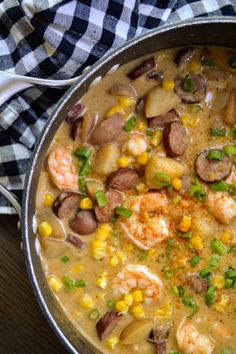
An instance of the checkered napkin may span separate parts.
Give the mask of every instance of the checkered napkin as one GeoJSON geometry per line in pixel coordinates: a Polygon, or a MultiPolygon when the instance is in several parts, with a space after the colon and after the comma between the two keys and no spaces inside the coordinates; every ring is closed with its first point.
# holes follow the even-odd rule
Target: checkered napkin
{"type": "MultiPolygon", "coordinates": [[[[110,49],[119,46],[125,41],[156,27],[175,22],[201,16],[236,15],[236,0],[205,0],[201,1],[191,0],[86,0],[78,1],[40,0],[2,0],[0,4],[0,70],[6,70],[20,74],[43,78],[64,79],[79,75],[85,67],[93,64],[110,49]]],[[[21,198],[26,169],[34,144],[56,104],[65,91],[61,89],[38,87],[31,87],[17,94],[0,107],[0,182],[21,198]]],[[[14,213],[13,209],[4,198],[0,195],[0,213],[14,213]]]]}

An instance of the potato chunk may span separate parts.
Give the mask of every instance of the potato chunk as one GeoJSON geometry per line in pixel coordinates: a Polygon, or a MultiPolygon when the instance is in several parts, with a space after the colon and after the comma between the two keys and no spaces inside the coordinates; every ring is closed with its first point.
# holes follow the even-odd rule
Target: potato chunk
{"type": "Polygon", "coordinates": [[[230,126],[234,126],[236,123],[236,91],[232,91],[228,99],[225,111],[224,118],[225,123],[229,125],[230,126]]]}
{"type": "Polygon", "coordinates": [[[163,173],[167,175],[172,179],[174,178],[178,178],[182,176],[185,170],[184,165],[180,162],[172,158],[164,157],[159,156],[157,152],[157,151],[152,154],[152,155],[146,167],[145,175],[146,181],[148,186],[152,188],[157,188],[157,184],[155,180],[155,177],[156,173],[163,173]]]}
{"type": "Polygon", "coordinates": [[[147,118],[151,118],[156,116],[161,115],[166,113],[177,106],[181,101],[181,99],[174,92],[170,91],[168,91],[160,87],[156,87],[151,90],[148,93],[146,97],[145,110],[145,114],[147,118]]]}
{"type": "Polygon", "coordinates": [[[112,143],[107,143],[109,144],[106,144],[99,150],[97,158],[96,158],[93,170],[93,173],[103,176],[110,174],[112,172],[118,168],[117,161],[120,156],[120,152],[119,149],[116,144],[112,143]]]}
{"type": "Polygon", "coordinates": [[[144,318],[146,319],[138,319],[134,320],[127,325],[123,330],[121,333],[120,338],[123,344],[135,344],[147,338],[154,324],[153,319],[149,318],[144,318]]]}

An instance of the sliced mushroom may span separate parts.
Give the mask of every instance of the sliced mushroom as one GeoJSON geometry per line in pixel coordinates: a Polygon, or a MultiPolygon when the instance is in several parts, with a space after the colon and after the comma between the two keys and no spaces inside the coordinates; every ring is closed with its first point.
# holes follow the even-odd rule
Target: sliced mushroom
{"type": "Polygon", "coordinates": [[[121,115],[119,114],[115,114],[107,119],[102,121],[98,127],[95,128],[90,137],[90,140],[91,144],[95,145],[99,145],[115,141],[118,135],[122,132],[122,128],[124,123],[124,121],[121,115]]]}
{"type": "Polygon", "coordinates": [[[66,118],[66,121],[70,124],[74,122],[77,118],[82,117],[86,109],[85,105],[81,104],[83,103],[78,103],[70,110],[66,118]]]}
{"type": "Polygon", "coordinates": [[[97,221],[93,212],[88,210],[84,210],[77,212],[77,213],[74,219],[70,220],[69,224],[72,230],[76,233],[82,235],[88,235],[92,233],[97,229],[98,225],[97,221]]]}
{"type": "Polygon", "coordinates": [[[100,340],[104,340],[105,339],[110,335],[117,325],[122,315],[121,313],[111,311],[107,311],[99,320],[96,325],[96,329],[100,340]]]}
{"type": "Polygon", "coordinates": [[[145,318],[143,319],[136,319],[132,321],[126,326],[123,329],[120,336],[121,342],[124,344],[135,344],[140,342],[147,338],[152,328],[153,328],[154,322],[152,318],[145,318]]]}
{"type": "Polygon", "coordinates": [[[70,192],[66,192],[68,193],[63,193],[58,196],[54,202],[53,207],[52,206],[53,211],[58,218],[61,219],[63,218],[70,213],[70,211],[76,208],[81,198],[81,194],[80,193],[70,192]]]}
{"type": "Polygon", "coordinates": [[[176,94],[180,97],[183,102],[188,103],[195,103],[199,102],[205,97],[206,91],[206,84],[205,80],[201,75],[195,74],[189,74],[187,79],[191,80],[192,86],[193,86],[190,93],[184,90],[184,82],[186,78],[181,80],[177,79],[175,85],[175,90],[176,94]]]}
{"type": "Polygon", "coordinates": [[[82,143],[86,142],[89,138],[96,126],[98,122],[98,113],[96,112],[91,112],[84,115],[81,128],[81,139],[82,143]]]}
{"type": "Polygon", "coordinates": [[[225,123],[229,125],[230,126],[235,126],[236,124],[236,92],[235,90],[230,93],[226,106],[226,108],[224,114],[224,119],[225,123]]]}
{"type": "Polygon", "coordinates": [[[132,80],[134,80],[146,73],[155,67],[156,65],[154,57],[150,57],[150,58],[146,60],[140,65],[131,71],[127,76],[132,80]]]}
{"type": "Polygon", "coordinates": [[[109,94],[114,95],[120,96],[135,97],[137,96],[136,92],[133,86],[130,84],[114,83],[109,90],[109,94]]]}

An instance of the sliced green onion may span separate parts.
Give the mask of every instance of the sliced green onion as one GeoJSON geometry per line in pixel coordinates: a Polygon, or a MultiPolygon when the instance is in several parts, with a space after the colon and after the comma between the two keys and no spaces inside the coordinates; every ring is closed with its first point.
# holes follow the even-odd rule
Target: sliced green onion
{"type": "Polygon", "coordinates": [[[178,286],[174,285],[171,287],[171,289],[173,294],[179,297],[179,291],[178,286]]]}
{"type": "Polygon", "coordinates": [[[207,190],[204,191],[202,186],[199,184],[192,184],[188,192],[190,196],[195,198],[199,201],[202,202],[206,200],[208,195],[207,190]]]}
{"type": "Polygon", "coordinates": [[[154,134],[154,130],[152,129],[148,129],[146,130],[146,134],[149,138],[150,137],[154,134]]]}
{"type": "Polygon", "coordinates": [[[236,56],[231,56],[233,57],[229,58],[228,62],[231,68],[235,69],[236,67],[236,56]]]}
{"type": "Polygon", "coordinates": [[[212,60],[207,58],[205,58],[201,60],[201,65],[204,67],[210,68],[214,68],[215,66],[212,60]]]}
{"type": "Polygon", "coordinates": [[[165,266],[163,269],[164,276],[166,280],[170,280],[172,277],[172,273],[169,267],[170,266],[165,266]]]}
{"type": "Polygon", "coordinates": [[[185,295],[182,299],[182,303],[186,306],[192,306],[193,302],[193,300],[187,295],[185,295]]]}
{"type": "Polygon", "coordinates": [[[62,278],[62,279],[67,291],[71,291],[74,290],[75,286],[75,282],[74,281],[70,276],[66,275],[62,278]]]}
{"type": "Polygon", "coordinates": [[[189,111],[193,113],[197,113],[201,111],[202,107],[201,109],[201,105],[197,104],[191,104],[187,107],[189,107],[189,111]]]}
{"type": "Polygon", "coordinates": [[[200,277],[203,279],[209,279],[209,278],[212,274],[211,269],[207,268],[202,269],[199,273],[200,277]]]}
{"type": "Polygon", "coordinates": [[[190,260],[190,264],[192,268],[193,267],[197,266],[197,265],[200,261],[200,257],[196,255],[197,256],[193,256],[190,260]]]}
{"type": "Polygon", "coordinates": [[[87,176],[91,169],[91,166],[89,162],[87,160],[83,165],[80,170],[79,175],[83,177],[86,176],[87,176]]]}
{"type": "Polygon", "coordinates": [[[115,210],[116,214],[122,217],[126,217],[127,218],[131,217],[132,213],[132,211],[126,208],[122,207],[117,207],[115,210]]]}
{"type": "Polygon", "coordinates": [[[211,257],[208,262],[208,265],[213,268],[218,267],[220,261],[219,258],[215,257],[211,257]]]}
{"type": "Polygon", "coordinates": [[[221,180],[216,182],[215,182],[211,184],[210,185],[211,190],[216,191],[214,192],[223,191],[228,191],[229,187],[227,183],[225,181],[221,180]]]}
{"type": "Polygon", "coordinates": [[[183,298],[182,297],[184,296],[184,288],[182,286],[178,286],[179,293],[179,297],[183,298]]]}
{"type": "Polygon", "coordinates": [[[212,250],[219,255],[223,256],[224,255],[227,253],[227,248],[225,246],[219,239],[216,238],[212,240],[210,245],[211,245],[212,250]]]}
{"type": "Polygon", "coordinates": [[[195,86],[193,81],[190,75],[186,75],[183,82],[183,86],[182,86],[184,91],[190,93],[194,91],[195,90],[195,86]]]}
{"type": "Polygon", "coordinates": [[[154,175],[154,179],[158,187],[163,187],[171,185],[171,181],[170,177],[167,174],[159,172],[154,175]]]}
{"type": "Polygon", "coordinates": [[[92,150],[88,148],[77,148],[74,153],[74,155],[80,159],[83,158],[81,159],[86,159],[86,160],[91,156],[92,150]]]}
{"type": "Polygon", "coordinates": [[[234,281],[235,280],[231,279],[227,278],[229,279],[225,279],[225,282],[224,287],[227,289],[232,288],[234,283],[234,281]]]}
{"type": "Polygon", "coordinates": [[[66,263],[69,262],[70,258],[67,256],[62,256],[60,259],[62,263],[66,263]]]}
{"type": "Polygon", "coordinates": [[[113,309],[115,305],[115,301],[111,299],[107,301],[107,304],[106,304],[109,309],[113,309]]]}
{"type": "Polygon", "coordinates": [[[208,159],[213,160],[222,161],[224,159],[225,155],[224,151],[219,149],[210,149],[208,152],[207,157],[208,159]]]}
{"type": "Polygon", "coordinates": [[[210,128],[210,135],[213,137],[225,137],[227,134],[226,130],[222,129],[212,128],[210,128]]]}
{"type": "Polygon", "coordinates": [[[89,319],[91,320],[95,320],[99,318],[100,314],[98,309],[93,309],[89,314],[89,319]]]}
{"type": "Polygon", "coordinates": [[[178,237],[185,238],[189,239],[192,238],[192,232],[191,231],[185,232],[177,231],[176,234],[178,237]]]}
{"type": "Polygon", "coordinates": [[[136,118],[137,117],[133,116],[123,125],[123,129],[127,132],[129,132],[133,130],[135,126],[136,122],[136,118]]]}
{"type": "Polygon", "coordinates": [[[236,278],[236,269],[235,269],[231,267],[229,267],[229,268],[225,273],[225,277],[228,278],[233,279],[231,278],[236,278]]]}
{"type": "Polygon", "coordinates": [[[79,288],[87,286],[86,285],[86,281],[83,279],[78,279],[80,280],[76,280],[75,283],[75,287],[79,287],[79,288]]]}
{"type": "Polygon", "coordinates": [[[192,310],[191,312],[187,317],[191,319],[198,311],[199,310],[199,306],[195,303],[194,302],[191,306],[192,310]]]}
{"type": "Polygon", "coordinates": [[[214,303],[215,295],[216,286],[215,285],[211,285],[208,289],[205,295],[205,303],[209,306],[213,304],[214,303]]]}
{"type": "Polygon", "coordinates": [[[229,146],[225,146],[224,145],[223,150],[226,155],[235,155],[236,153],[236,146],[234,145],[227,145],[229,146]]]}
{"type": "Polygon", "coordinates": [[[105,207],[107,204],[107,199],[105,194],[104,191],[101,190],[96,192],[95,193],[94,195],[96,200],[99,207],[105,207]]]}
{"type": "Polygon", "coordinates": [[[232,135],[233,139],[236,139],[236,127],[232,127],[234,128],[230,128],[230,131],[232,135]]]}
{"type": "Polygon", "coordinates": [[[86,184],[86,180],[83,176],[82,178],[79,178],[79,189],[82,194],[86,193],[85,192],[86,184]]]}

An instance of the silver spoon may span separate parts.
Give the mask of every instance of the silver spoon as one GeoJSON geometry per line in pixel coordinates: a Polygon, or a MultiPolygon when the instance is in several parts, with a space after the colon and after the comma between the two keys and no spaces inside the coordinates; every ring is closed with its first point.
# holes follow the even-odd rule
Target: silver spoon
{"type": "Polygon", "coordinates": [[[55,87],[60,88],[65,86],[69,86],[73,84],[78,80],[79,76],[70,79],[60,80],[42,79],[19,75],[12,73],[4,71],[0,71],[0,106],[13,95],[18,92],[26,88],[30,87],[34,85],[40,85],[50,87],[55,87]]]}

